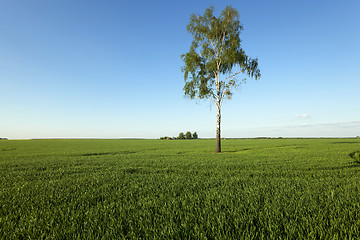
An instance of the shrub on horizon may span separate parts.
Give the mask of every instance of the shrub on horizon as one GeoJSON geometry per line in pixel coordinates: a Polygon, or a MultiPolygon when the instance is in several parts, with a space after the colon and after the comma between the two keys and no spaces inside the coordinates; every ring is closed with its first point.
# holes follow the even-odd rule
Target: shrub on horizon
{"type": "Polygon", "coordinates": [[[188,139],[192,139],[192,134],[189,130],[187,133],[186,131],[185,138],[188,139]]]}
{"type": "Polygon", "coordinates": [[[180,132],[178,138],[176,139],[185,139],[185,136],[183,132],[180,132]]]}

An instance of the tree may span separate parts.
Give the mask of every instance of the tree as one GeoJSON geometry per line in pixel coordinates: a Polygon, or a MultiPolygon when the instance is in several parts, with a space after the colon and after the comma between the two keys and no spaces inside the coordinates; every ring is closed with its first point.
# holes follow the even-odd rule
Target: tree
{"type": "Polygon", "coordinates": [[[188,139],[192,139],[192,135],[190,131],[188,131],[187,133],[186,131],[185,138],[188,139]]]}
{"type": "Polygon", "coordinates": [[[194,131],[192,138],[194,139],[198,139],[198,134],[195,132],[194,131]]]}
{"type": "Polygon", "coordinates": [[[182,132],[180,133],[179,134],[179,135],[177,139],[185,139],[184,133],[182,132]]]}
{"type": "Polygon", "coordinates": [[[207,99],[211,101],[216,105],[217,109],[216,142],[216,152],[221,152],[221,133],[220,129],[221,117],[221,107],[224,99],[231,99],[233,89],[239,86],[241,82],[246,81],[246,78],[238,81],[238,77],[241,73],[259,80],[261,76],[258,66],[258,59],[252,59],[246,55],[245,51],[241,47],[240,33],[243,28],[240,24],[238,11],[230,6],[227,6],[217,19],[213,14],[213,7],[206,9],[203,16],[192,14],[190,18],[190,22],[187,26],[187,31],[194,36],[189,52],[180,56],[184,62],[182,69],[185,81],[184,94],[192,99],[207,99]]]}

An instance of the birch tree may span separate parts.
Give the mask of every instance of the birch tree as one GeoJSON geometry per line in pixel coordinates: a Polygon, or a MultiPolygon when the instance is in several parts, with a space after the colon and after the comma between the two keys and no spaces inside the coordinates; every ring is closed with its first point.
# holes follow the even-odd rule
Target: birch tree
{"type": "Polygon", "coordinates": [[[240,34],[243,29],[242,25],[240,24],[238,11],[230,6],[227,6],[222,12],[218,18],[213,15],[214,7],[207,8],[203,16],[192,14],[190,18],[190,22],[187,26],[187,31],[194,37],[189,51],[181,56],[184,63],[183,69],[185,82],[184,93],[192,99],[207,99],[214,103],[217,109],[216,140],[216,152],[221,152],[221,109],[224,99],[231,99],[234,89],[246,80],[246,76],[257,79],[261,76],[258,66],[258,59],[253,59],[247,56],[241,45],[240,34]],[[239,79],[239,76],[245,77],[239,79]]]}

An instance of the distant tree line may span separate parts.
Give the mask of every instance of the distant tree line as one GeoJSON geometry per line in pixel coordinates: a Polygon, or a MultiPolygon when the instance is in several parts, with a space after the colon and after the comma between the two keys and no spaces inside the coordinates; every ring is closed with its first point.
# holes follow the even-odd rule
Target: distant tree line
{"type": "Polygon", "coordinates": [[[178,137],[170,137],[166,136],[164,137],[160,137],[160,140],[176,140],[181,139],[179,140],[188,139],[198,139],[198,134],[196,132],[192,133],[189,131],[184,134],[183,132],[181,132],[179,133],[178,137]]]}
{"type": "Polygon", "coordinates": [[[0,138],[0,140],[8,140],[8,138],[0,138]]]}

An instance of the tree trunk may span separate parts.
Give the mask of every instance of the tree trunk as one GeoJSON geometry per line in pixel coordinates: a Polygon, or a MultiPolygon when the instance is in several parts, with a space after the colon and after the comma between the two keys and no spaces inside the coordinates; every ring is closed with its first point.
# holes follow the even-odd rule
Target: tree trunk
{"type": "Polygon", "coordinates": [[[221,132],[220,127],[221,119],[221,115],[220,106],[217,106],[217,120],[216,137],[216,148],[215,152],[218,153],[222,152],[221,151],[221,132]]]}

